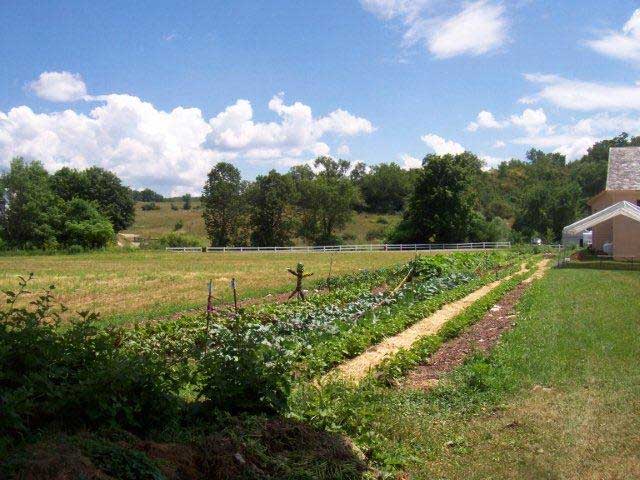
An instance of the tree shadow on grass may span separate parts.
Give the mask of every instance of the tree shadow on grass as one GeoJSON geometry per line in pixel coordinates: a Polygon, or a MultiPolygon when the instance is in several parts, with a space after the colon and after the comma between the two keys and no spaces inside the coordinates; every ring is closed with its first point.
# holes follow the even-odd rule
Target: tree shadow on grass
{"type": "Polygon", "coordinates": [[[595,260],[572,261],[561,264],[559,268],[566,269],[582,269],[605,270],[636,271],[640,271],[640,259],[632,261],[620,261],[604,259],[600,260],[595,260]]]}

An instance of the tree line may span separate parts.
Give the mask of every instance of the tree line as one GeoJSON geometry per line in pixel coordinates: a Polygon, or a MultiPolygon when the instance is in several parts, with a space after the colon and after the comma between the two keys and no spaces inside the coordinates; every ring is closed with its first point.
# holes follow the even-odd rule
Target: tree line
{"type": "MultiPolygon", "coordinates": [[[[640,138],[623,134],[594,144],[581,159],[569,163],[562,154],[531,149],[524,160],[512,159],[492,169],[485,169],[482,160],[470,152],[454,155],[426,155],[422,168],[405,170],[395,163],[384,163],[372,166],[324,156],[316,159],[312,165],[298,165],[283,174],[273,170],[250,181],[243,179],[238,169],[230,163],[217,163],[208,174],[202,191],[201,204],[207,235],[212,246],[287,246],[302,238],[307,244],[333,244],[345,241],[338,234],[350,221],[355,212],[401,213],[401,221],[386,231],[384,241],[397,243],[489,241],[508,240],[527,243],[531,237],[540,237],[550,242],[559,241],[563,227],[588,213],[587,200],[605,188],[609,147],[640,146],[640,138]]],[[[134,219],[134,200],[150,204],[167,199],[150,189],[131,191],[114,173],[95,167],[81,171],[64,168],[50,175],[40,163],[16,158],[0,179],[0,247],[49,249],[70,247],[95,248],[105,246],[117,232],[130,226],[134,219]]],[[[184,209],[191,209],[192,196],[186,194],[182,199],[184,209]]]]}

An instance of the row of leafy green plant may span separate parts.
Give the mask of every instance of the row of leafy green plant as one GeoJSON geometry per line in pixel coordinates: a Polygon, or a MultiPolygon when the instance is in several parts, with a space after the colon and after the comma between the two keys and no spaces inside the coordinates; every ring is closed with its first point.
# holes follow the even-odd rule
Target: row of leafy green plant
{"type": "Polygon", "coordinates": [[[116,427],[144,434],[185,421],[184,412],[194,412],[194,405],[207,405],[203,411],[238,412],[285,412],[293,382],[303,383],[312,375],[323,372],[342,359],[357,354],[384,336],[397,332],[439,306],[514,268],[518,256],[498,253],[474,254],[465,253],[448,256],[419,257],[409,265],[372,272],[363,272],[345,282],[335,281],[331,290],[314,296],[307,302],[253,306],[235,313],[219,312],[209,322],[201,315],[142,325],[127,329],[121,327],[97,328],[98,315],[86,312],[63,324],[59,314],[65,309],[54,302],[53,287],[25,307],[19,307],[18,299],[27,292],[29,279],[22,279],[18,292],[7,292],[7,305],[0,313],[0,434],[6,442],[49,428],[116,427]],[[394,293],[384,285],[396,285],[410,268],[414,280],[394,293]]]}
{"type": "MultiPolygon", "coordinates": [[[[425,361],[442,346],[444,342],[456,337],[465,329],[481,319],[488,310],[505,295],[533,273],[532,268],[524,273],[516,274],[504,282],[446,323],[437,334],[421,338],[409,349],[402,349],[393,356],[387,359],[357,384],[335,378],[319,384],[310,382],[297,384],[290,397],[288,414],[291,418],[309,423],[315,427],[349,436],[376,466],[390,474],[401,465],[403,459],[387,456],[389,440],[382,431],[376,428],[381,403],[392,394],[393,389],[406,373],[425,361]]],[[[470,371],[466,380],[469,389],[483,389],[483,371],[470,371]]]]}

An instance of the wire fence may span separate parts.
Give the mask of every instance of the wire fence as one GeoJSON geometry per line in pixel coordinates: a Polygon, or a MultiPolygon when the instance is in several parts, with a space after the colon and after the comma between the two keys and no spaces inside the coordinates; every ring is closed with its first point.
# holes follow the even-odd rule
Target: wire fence
{"type": "Polygon", "coordinates": [[[382,244],[348,245],[304,246],[254,247],[167,247],[166,250],[173,252],[193,252],[216,253],[238,252],[255,253],[275,252],[284,253],[296,252],[311,253],[336,252],[338,253],[347,252],[387,252],[410,251],[476,250],[499,249],[507,249],[511,248],[511,242],[471,242],[467,243],[445,243],[405,244],[382,244]]]}

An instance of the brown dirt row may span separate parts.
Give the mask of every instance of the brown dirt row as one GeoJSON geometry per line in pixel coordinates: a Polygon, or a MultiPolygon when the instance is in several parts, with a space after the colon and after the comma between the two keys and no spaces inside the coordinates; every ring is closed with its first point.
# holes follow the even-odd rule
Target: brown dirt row
{"type": "Polygon", "coordinates": [[[516,314],[516,305],[532,281],[542,277],[549,268],[549,260],[542,261],[535,273],[526,279],[504,297],[486,313],[484,317],[458,336],[443,344],[440,349],[429,358],[424,365],[419,366],[409,373],[403,384],[406,388],[421,389],[428,389],[436,385],[441,377],[463,363],[468,356],[475,352],[486,352],[493,348],[499,341],[502,334],[513,327],[516,314]]]}
{"type": "MultiPolygon", "coordinates": [[[[336,376],[343,379],[356,382],[362,379],[372,369],[381,363],[386,357],[394,354],[401,349],[409,349],[415,341],[424,336],[435,334],[441,327],[446,322],[457,315],[477,300],[490,292],[512,276],[509,276],[503,279],[493,282],[482,287],[461,299],[444,306],[439,310],[400,333],[376,345],[371,347],[360,355],[340,365],[330,372],[327,376],[336,376]]],[[[523,264],[519,274],[526,270],[523,264]]]]}

